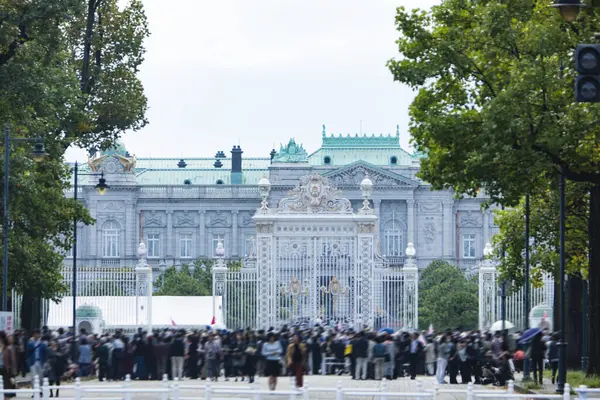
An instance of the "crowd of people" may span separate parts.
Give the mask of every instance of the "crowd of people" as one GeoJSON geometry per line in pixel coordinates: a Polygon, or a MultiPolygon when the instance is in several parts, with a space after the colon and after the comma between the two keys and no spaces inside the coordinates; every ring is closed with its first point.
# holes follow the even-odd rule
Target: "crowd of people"
{"type": "MultiPolygon", "coordinates": [[[[394,332],[390,330],[375,332],[365,329],[361,331],[317,327],[306,329],[285,326],[280,329],[256,330],[248,329],[235,331],[162,329],[148,333],[140,329],[134,334],[127,334],[121,331],[97,335],[82,331],[74,336],[72,331],[44,329],[32,332],[30,336],[21,330],[9,337],[0,332],[0,370],[7,388],[13,387],[17,374],[46,377],[55,385],[75,377],[97,376],[100,381],[122,380],[127,375],[139,380],[179,379],[234,380],[253,382],[256,376],[269,377],[269,388],[275,389],[278,377],[284,375],[295,376],[296,387],[302,387],[304,374],[346,374],[357,380],[414,378],[418,375],[435,376],[439,384],[467,383],[505,385],[521,367],[525,357],[530,357],[534,380],[541,382],[545,359],[550,364],[554,380],[558,357],[556,337],[540,330],[523,346],[519,339],[519,334],[448,331],[444,332],[394,332]]],[[[58,396],[58,390],[50,395],[58,396]]]]}

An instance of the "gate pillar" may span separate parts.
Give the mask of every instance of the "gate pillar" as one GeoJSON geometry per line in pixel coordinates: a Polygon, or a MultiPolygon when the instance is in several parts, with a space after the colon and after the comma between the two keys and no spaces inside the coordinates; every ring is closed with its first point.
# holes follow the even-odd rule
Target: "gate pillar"
{"type": "Polygon", "coordinates": [[[407,260],[403,268],[403,302],[405,309],[403,310],[404,322],[404,327],[410,330],[418,330],[418,290],[419,276],[418,267],[414,260],[416,250],[413,243],[409,242],[406,250],[407,260]]]}
{"type": "Polygon", "coordinates": [[[481,263],[479,269],[479,327],[480,331],[484,331],[490,328],[495,321],[496,317],[496,269],[494,263],[491,258],[493,250],[491,244],[487,242],[484,251],[486,257],[481,263]]]}
{"type": "Polygon", "coordinates": [[[137,324],[141,324],[144,320],[147,325],[147,330],[149,334],[152,332],[152,296],[153,292],[152,283],[152,270],[146,262],[147,249],[144,243],[142,241],[139,245],[138,250],[139,261],[135,268],[136,280],[136,296],[137,310],[136,315],[145,314],[145,318],[138,318],[137,324]]]}

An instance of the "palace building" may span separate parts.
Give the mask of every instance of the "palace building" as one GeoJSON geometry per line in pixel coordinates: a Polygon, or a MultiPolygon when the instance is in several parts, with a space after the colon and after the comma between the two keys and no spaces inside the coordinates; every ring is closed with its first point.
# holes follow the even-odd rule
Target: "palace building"
{"type": "MultiPolygon", "coordinates": [[[[417,177],[421,154],[408,152],[400,146],[400,131],[390,135],[330,135],[323,126],[321,147],[310,153],[294,139],[264,157],[245,157],[241,146],[233,146],[231,150],[215,149],[214,155],[195,158],[137,158],[120,143],[112,150],[90,155],[87,165],[80,166],[81,174],[103,172],[110,189],[102,196],[93,189],[98,177],[80,176],[78,198],[87,206],[96,224],[78,227],[78,265],[84,267],[133,267],[137,261],[136,249],[141,240],[146,244],[148,262],[158,276],[158,265],[185,265],[197,259],[213,258],[218,243],[222,242],[227,259],[242,259],[250,253],[257,233],[253,216],[261,203],[258,182],[264,176],[271,182],[270,201],[274,205],[298,185],[302,177],[318,174],[324,177],[348,199],[356,211],[362,206],[360,183],[367,175],[373,183],[372,203],[377,219],[378,252],[389,265],[404,266],[406,245],[412,241],[416,249],[415,261],[419,268],[425,268],[432,260],[442,259],[458,265],[465,269],[475,269],[482,257],[484,246],[497,231],[491,211],[481,210],[481,204],[488,199],[481,195],[476,198],[455,199],[452,190],[432,191],[430,185],[417,177]]],[[[72,253],[65,258],[65,265],[71,266],[72,253]]]]}

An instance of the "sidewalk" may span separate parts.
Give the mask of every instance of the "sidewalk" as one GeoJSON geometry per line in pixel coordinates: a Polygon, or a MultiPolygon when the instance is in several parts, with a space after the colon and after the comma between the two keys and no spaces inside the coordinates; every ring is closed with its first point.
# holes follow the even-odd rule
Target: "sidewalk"
{"type": "Polygon", "coordinates": [[[528,393],[532,392],[544,394],[556,394],[556,389],[557,385],[552,383],[550,379],[544,378],[542,386],[537,388],[529,388],[528,385],[533,385],[533,378],[528,382],[523,382],[523,373],[514,373],[515,381],[515,388],[521,391],[528,393]]]}

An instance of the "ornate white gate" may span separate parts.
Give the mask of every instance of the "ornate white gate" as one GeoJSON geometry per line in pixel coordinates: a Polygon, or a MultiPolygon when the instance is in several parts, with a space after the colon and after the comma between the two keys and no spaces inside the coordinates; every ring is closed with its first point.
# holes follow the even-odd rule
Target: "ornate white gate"
{"type": "Polygon", "coordinates": [[[387,268],[378,256],[376,230],[377,218],[369,203],[373,183],[366,177],[361,184],[364,201],[359,213],[354,213],[349,200],[341,197],[340,192],[332,186],[326,178],[316,174],[301,179],[301,183],[272,210],[268,205],[270,182],[264,177],[259,184],[263,200],[261,207],[253,218],[257,226],[256,255],[251,254],[240,272],[225,272],[220,278],[227,280],[224,312],[226,325],[234,329],[256,318],[254,326],[265,328],[287,324],[308,324],[343,325],[358,328],[365,326],[417,328],[417,268],[410,264],[407,270],[387,268]],[[246,292],[256,294],[256,315],[245,310],[243,321],[230,316],[240,314],[240,302],[226,299],[235,295],[243,285],[246,292]],[[240,280],[237,274],[246,274],[246,279],[240,280]],[[255,284],[255,291],[249,288],[255,284]]]}

